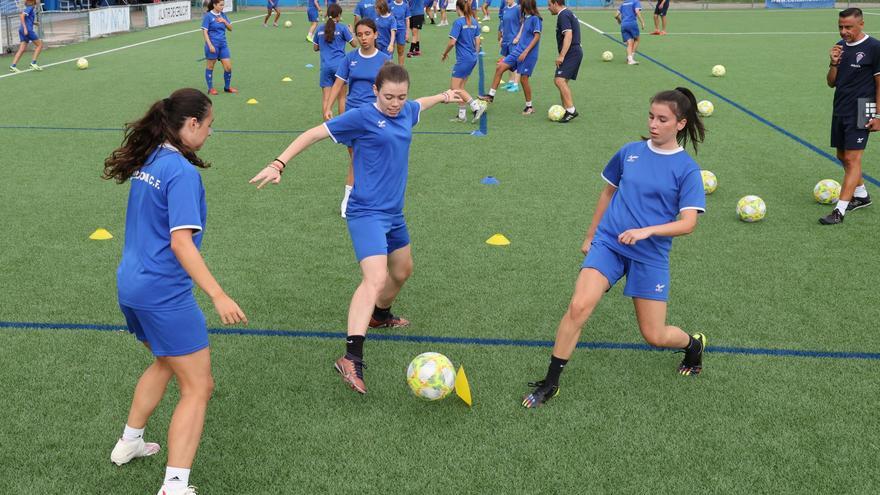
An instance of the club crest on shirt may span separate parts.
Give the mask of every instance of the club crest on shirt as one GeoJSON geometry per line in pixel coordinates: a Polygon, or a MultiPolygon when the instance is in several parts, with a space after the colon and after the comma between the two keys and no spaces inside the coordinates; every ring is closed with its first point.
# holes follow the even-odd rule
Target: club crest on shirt
{"type": "Polygon", "coordinates": [[[865,53],[863,52],[857,52],[855,60],[856,65],[857,64],[859,64],[861,60],[865,57],[865,53]]]}
{"type": "Polygon", "coordinates": [[[380,120],[378,121],[377,122],[377,126],[380,128],[384,129],[386,126],[386,120],[380,120]]]}
{"type": "Polygon", "coordinates": [[[626,162],[632,162],[636,161],[639,157],[638,155],[628,155],[626,159],[626,162]]]}

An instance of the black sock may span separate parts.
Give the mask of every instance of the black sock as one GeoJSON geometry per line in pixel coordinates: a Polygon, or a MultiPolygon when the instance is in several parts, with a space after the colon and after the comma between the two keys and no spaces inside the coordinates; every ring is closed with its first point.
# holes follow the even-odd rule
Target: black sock
{"type": "Polygon", "coordinates": [[[551,355],[551,360],[545,380],[546,383],[554,385],[558,385],[560,376],[568,360],[564,359],[557,358],[555,355],[551,355]]]}
{"type": "Polygon", "coordinates": [[[420,41],[415,43],[415,51],[420,51],[420,41]]]}
{"type": "Polygon", "coordinates": [[[686,353],[695,352],[700,352],[702,349],[702,343],[698,340],[689,335],[689,341],[685,349],[686,353]]]}
{"type": "Polygon", "coordinates": [[[352,335],[347,337],[346,341],[346,345],[347,355],[352,356],[359,359],[363,359],[363,347],[365,339],[365,336],[352,335]]]}
{"type": "Polygon", "coordinates": [[[390,318],[391,316],[390,306],[384,309],[377,306],[376,305],[373,314],[373,319],[380,321],[384,321],[390,318]]]}

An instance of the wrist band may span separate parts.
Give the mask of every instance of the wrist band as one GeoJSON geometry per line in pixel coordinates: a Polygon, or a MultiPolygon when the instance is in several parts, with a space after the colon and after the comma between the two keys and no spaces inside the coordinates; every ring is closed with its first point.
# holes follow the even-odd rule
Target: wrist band
{"type": "Polygon", "coordinates": [[[276,166],[274,166],[274,162],[268,165],[269,168],[271,168],[279,173],[279,175],[283,174],[283,168],[279,168],[276,166]]]}
{"type": "Polygon", "coordinates": [[[277,161],[278,162],[283,166],[281,167],[286,167],[286,163],[278,158],[277,158],[273,160],[273,162],[277,161]]]}

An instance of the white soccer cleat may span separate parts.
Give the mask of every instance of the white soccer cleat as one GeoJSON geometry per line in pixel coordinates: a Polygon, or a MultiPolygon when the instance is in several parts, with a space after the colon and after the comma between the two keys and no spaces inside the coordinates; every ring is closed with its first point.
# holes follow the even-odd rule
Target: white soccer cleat
{"type": "Polygon", "coordinates": [[[137,457],[145,457],[153,455],[159,452],[160,448],[159,444],[153,443],[147,443],[141,438],[131,440],[127,440],[119,439],[112,451],[110,457],[112,462],[118,466],[125,464],[137,457]]]}
{"type": "Polygon", "coordinates": [[[41,71],[44,69],[39,65],[38,64],[32,62],[30,65],[31,69],[32,69],[36,71],[41,71]]]}
{"type": "Polygon", "coordinates": [[[198,495],[195,486],[189,486],[176,490],[170,489],[164,484],[157,494],[158,495],[198,495]]]}

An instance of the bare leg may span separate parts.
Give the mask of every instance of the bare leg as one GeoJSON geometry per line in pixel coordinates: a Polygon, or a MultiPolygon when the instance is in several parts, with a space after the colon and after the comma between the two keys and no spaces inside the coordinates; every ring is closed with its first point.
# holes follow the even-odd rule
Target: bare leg
{"type": "Polygon", "coordinates": [[[574,107],[573,99],[570,87],[567,79],[560,77],[555,77],[554,81],[560,93],[561,101],[563,107],[568,108],[574,107]]]}
{"type": "Polygon", "coordinates": [[[22,43],[20,43],[20,45],[15,55],[14,56],[13,61],[11,65],[16,65],[19,61],[25,51],[26,51],[27,45],[26,41],[22,43]]]}
{"type": "Polygon", "coordinates": [[[532,93],[530,84],[530,80],[529,76],[521,75],[521,82],[524,94],[525,99],[526,103],[532,101],[532,93]]]}
{"type": "Polygon", "coordinates": [[[413,261],[411,251],[411,246],[408,245],[394,251],[388,255],[388,277],[384,286],[378,297],[376,305],[382,308],[387,308],[391,306],[408,278],[412,275],[413,269],[413,261]]]}
{"type": "Polygon", "coordinates": [[[575,290],[568,308],[560,322],[557,331],[552,354],[558,358],[568,360],[575,349],[583,327],[609,287],[609,281],[599,271],[591,268],[586,268],[581,270],[575,285],[575,290]]]}
{"type": "Polygon", "coordinates": [[[380,294],[386,285],[388,278],[388,256],[381,255],[367,257],[360,262],[363,275],[363,279],[353,294],[348,313],[348,335],[366,336],[368,326],[380,294]]]}
{"type": "Polygon", "coordinates": [[[168,383],[173,375],[172,369],[163,361],[156,359],[143,373],[136,386],[126,424],[133,428],[144,428],[148,420],[163,397],[168,383]]]}
{"type": "Polygon", "coordinates": [[[689,335],[680,328],[666,324],[667,302],[637,298],[632,298],[635,309],[640,331],[647,344],[657,347],[682,349],[688,346],[690,339],[689,335]]]}
{"type": "Polygon", "coordinates": [[[168,433],[168,466],[190,469],[199,444],[203,429],[207,406],[214,389],[214,382],[211,372],[210,351],[208,347],[194,353],[185,356],[165,357],[158,358],[172,369],[180,389],[180,399],[173,413],[168,433]]]}

